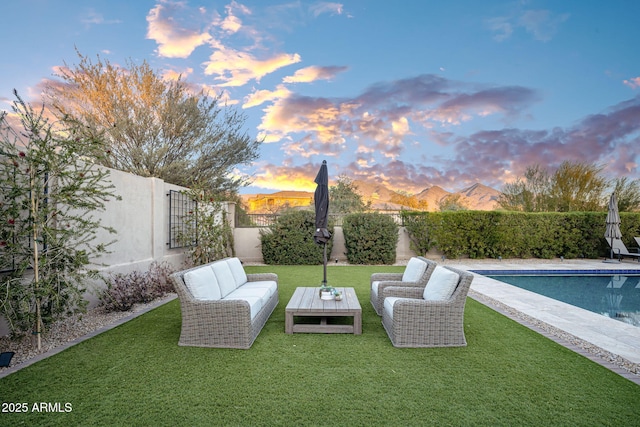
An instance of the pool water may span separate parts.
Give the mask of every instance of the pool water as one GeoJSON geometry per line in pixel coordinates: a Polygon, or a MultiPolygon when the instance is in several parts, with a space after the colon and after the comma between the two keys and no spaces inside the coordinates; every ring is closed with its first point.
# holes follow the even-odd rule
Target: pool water
{"type": "Polygon", "coordinates": [[[640,326],[640,275],[494,275],[486,275],[486,276],[536,293],[563,302],[636,326],[640,326]]]}

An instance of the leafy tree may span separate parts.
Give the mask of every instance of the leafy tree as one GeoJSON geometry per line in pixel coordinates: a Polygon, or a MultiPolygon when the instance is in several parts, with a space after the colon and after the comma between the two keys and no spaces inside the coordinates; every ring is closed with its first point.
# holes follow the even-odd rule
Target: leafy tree
{"type": "Polygon", "coordinates": [[[358,188],[351,179],[341,174],[338,178],[335,186],[329,186],[330,200],[330,213],[339,214],[362,212],[370,209],[371,202],[365,203],[362,197],[358,192],[358,188]]]}
{"type": "Polygon", "coordinates": [[[640,210],[640,180],[629,180],[628,177],[621,177],[613,181],[613,191],[617,197],[619,211],[623,212],[636,211],[640,210]]]}
{"type": "Polygon", "coordinates": [[[241,130],[247,118],[233,109],[220,107],[220,96],[211,99],[202,91],[193,95],[188,84],[181,80],[165,80],[145,62],[138,66],[129,59],[126,68],[120,68],[99,57],[95,63],[78,52],[80,61],[77,66],[64,68],[59,75],[66,85],[51,85],[46,89],[55,113],[62,120],[74,120],[83,124],[88,134],[103,133],[107,155],[100,158],[102,165],[148,177],[157,177],[171,183],[188,187],[203,186],[214,192],[234,191],[248,182],[232,173],[235,166],[249,163],[257,158],[260,141],[253,140],[241,130]]]}
{"type": "Polygon", "coordinates": [[[549,204],[549,193],[551,185],[551,178],[548,172],[539,165],[534,165],[527,168],[523,177],[519,177],[512,183],[505,184],[499,197],[498,203],[503,209],[515,211],[536,212],[540,212],[548,210],[549,204]]]}
{"type": "Polygon", "coordinates": [[[602,174],[603,166],[592,164],[577,163],[565,161],[560,166],[552,175],[538,164],[528,168],[523,178],[519,178],[514,182],[505,185],[499,198],[499,203],[502,208],[509,210],[532,212],[598,211],[603,209],[604,195],[606,190],[610,183],[602,174]]]}
{"type": "Polygon", "coordinates": [[[565,212],[578,211],[596,211],[602,209],[605,191],[609,185],[608,181],[602,174],[604,167],[600,165],[580,163],[565,161],[560,166],[553,175],[550,191],[550,195],[551,203],[549,211],[565,212]]]}
{"type": "Polygon", "coordinates": [[[453,211],[468,210],[468,206],[466,204],[462,199],[462,194],[452,194],[444,197],[438,202],[438,206],[440,211],[453,211]]]}
{"type": "Polygon", "coordinates": [[[394,203],[409,207],[410,208],[420,210],[427,210],[428,206],[427,201],[423,200],[419,200],[416,196],[402,191],[398,191],[393,193],[391,197],[391,202],[394,203]]]}
{"type": "Polygon", "coordinates": [[[13,105],[13,112],[20,120],[23,131],[19,133],[9,125],[7,113],[0,116],[0,186],[2,190],[0,197],[0,270],[7,272],[1,276],[0,312],[7,320],[14,336],[34,331],[37,335],[40,349],[43,329],[58,318],[84,309],[86,304],[83,296],[87,279],[99,277],[97,270],[91,266],[99,256],[107,251],[108,243],[93,244],[99,230],[116,231],[102,226],[93,214],[104,209],[104,202],[113,197],[113,186],[106,181],[109,171],[83,159],[78,155],[99,144],[99,140],[83,138],[76,123],[68,122],[67,128],[58,128],[44,117],[44,108],[37,112],[14,92],[17,98],[13,105]]]}

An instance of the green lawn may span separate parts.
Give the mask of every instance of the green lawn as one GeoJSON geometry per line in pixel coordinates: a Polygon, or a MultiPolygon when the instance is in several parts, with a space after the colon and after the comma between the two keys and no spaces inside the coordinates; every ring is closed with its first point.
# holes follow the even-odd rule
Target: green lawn
{"type": "Polygon", "coordinates": [[[466,306],[465,325],[467,348],[422,349],[397,349],[392,346],[369,302],[368,283],[370,274],[379,271],[402,271],[402,267],[328,267],[329,284],[355,287],[363,309],[363,335],[284,334],[284,309],[296,286],[317,286],[322,278],[322,267],[247,267],[247,272],[276,272],[279,276],[280,303],[250,350],[215,349],[179,347],[180,309],[177,300],[0,380],[0,393],[4,411],[12,403],[27,403],[28,413],[0,413],[0,425],[112,425],[133,426],[266,425],[409,426],[436,425],[627,426],[640,425],[640,386],[469,299],[466,306]],[[71,412],[32,412],[35,402],[71,404],[71,412]]]}

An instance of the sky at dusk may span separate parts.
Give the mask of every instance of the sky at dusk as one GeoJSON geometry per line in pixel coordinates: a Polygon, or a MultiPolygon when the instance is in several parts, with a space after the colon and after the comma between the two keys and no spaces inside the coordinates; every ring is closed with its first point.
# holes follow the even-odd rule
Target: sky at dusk
{"type": "Polygon", "coordinates": [[[95,60],[97,55],[115,64],[146,61],[168,80],[179,75],[192,86],[222,95],[226,104],[243,112],[247,135],[264,139],[259,160],[236,171],[252,176],[253,184],[240,193],[272,192],[282,190],[314,190],[313,180],[323,160],[327,160],[331,184],[339,174],[414,194],[435,184],[453,192],[479,182],[497,189],[524,173],[528,166],[539,164],[551,170],[565,160],[603,165],[607,176],[640,179],[640,0],[515,0],[388,1],[348,0],[341,2],[302,1],[120,0],[26,0],[3,2],[0,26],[4,40],[0,65],[0,109],[9,111],[14,89],[32,104],[42,103],[41,91],[60,66],[79,63],[75,49],[95,60]]]}

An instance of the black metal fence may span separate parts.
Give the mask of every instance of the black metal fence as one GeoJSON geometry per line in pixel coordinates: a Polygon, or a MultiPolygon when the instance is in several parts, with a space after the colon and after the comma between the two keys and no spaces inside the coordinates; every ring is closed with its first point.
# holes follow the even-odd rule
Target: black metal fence
{"type": "MultiPolygon", "coordinates": [[[[248,214],[244,213],[240,214],[236,213],[235,224],[236,228],[251,228],[268,227],[274,224],[280,214],[248,214]]],[[[404,226],[403,218],[400,212],[379,212],[383,214],[392,216],[397,225],[404,226]]],[[[330,221],[332,219],[335,226],[342,226],[343,222],[344,214],[329,214],[330,221]]]]}

